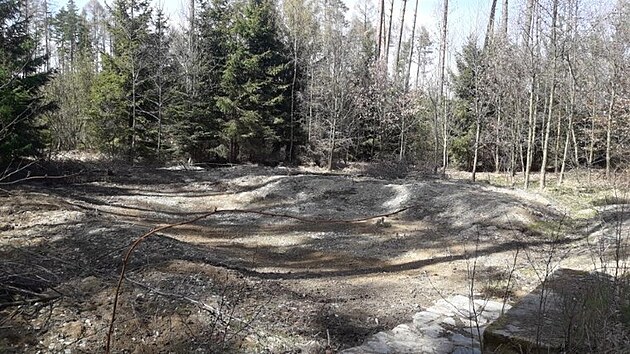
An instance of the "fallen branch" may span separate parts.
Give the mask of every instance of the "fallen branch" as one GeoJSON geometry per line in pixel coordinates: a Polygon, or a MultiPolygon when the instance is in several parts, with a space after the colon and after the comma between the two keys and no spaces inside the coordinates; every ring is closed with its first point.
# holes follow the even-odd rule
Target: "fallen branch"
{"type": "Polygon", "coordinates": [[[39,294],[42,296],[35,298],[31,298],[18,301],[14,301],[5,303],[0,303],[0,310],[6,308],[15,306],[28,305],[36,303],[44,303],[55,300],[61,297],[59,296],[61,295],[56,295],[46,296],[39,294]]]}
{"type": "Polygon", "coordinates": [[[0,182],[0,185],[11,185],[24,182],[27,181],[36,180],[47,179],[45,180],[56,179],[61,179],[70,178],[79,175],[83,173],[83,170],[80,171],[72,174],[67,175],[55,176],[50,176],[46,175],[40,176],[41,175],[35,176],[30,176],[18,179],[13,181],[7,182],[0,182]]]}
{"type": "Polygon", "coordinates": [[[306,223],[320,223],[324,222],[329,223],[351,223],[360,222],[397,215],[414,207],[417,205],[412,205],[395,211],[361,218],[351,219],[338,219],[306,218],[301,217],[289,214],[269,212],[257,210],[237,209],[228,209],[216,210],[216,214],[232,213],[235,214],[255,214],[265,216],[286,218],[295,220],[306,223]]]}
{"type": "Polygon", "coordinates": [[[119,278],[115,293],[109,328],[106,338],[105,352],[109,354],[111,349],[111,339],[114,329],[114,325],[119,298],[123,282],[126,278],[125,274],[132,254],[139,244],[151,236],[161,231],[193,223],[216,214],[255,214],[265,216],[286,218],[295,220],[306,223],[318,223],[322,222],[333,223],[348,223],[361,222],[374,219],[387,217],[401,213],[414,207],[415,206],[410,206],[391,212],[376,215],[357,219],[341,220],[312,219],[286,214],[276,213],[257,210],[234,209],[214,210],[208,212],[196,213],[191,213],[191,215],[197,215],[196,217],[176,223],[164,225],[153,229],[134,240],[128,249],[124,256],[119,278]]]}

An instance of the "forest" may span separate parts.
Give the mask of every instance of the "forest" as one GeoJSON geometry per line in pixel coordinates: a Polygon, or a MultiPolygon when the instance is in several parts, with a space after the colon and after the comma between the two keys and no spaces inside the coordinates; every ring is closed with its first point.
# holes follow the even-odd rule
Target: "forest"
{"type": "Polygon", "coordinates": [[[141,0],[0,0],[0,352],[21,353],[400,353],[630,353],[630,0],[185,0],[175,12],[172,2],[141,0]]]}
{"type": "Polygon", "coordinates": [[[58,4],[45,0],[3,0],[0,6],[0,157],[5,166],[26,157],[38,157],[64,150],[95,151],[137,162],[162,162],[189,159],[196,162],[314,163],[328,168],[354,161],[399,161],[435,170],[450,167],[474,172],[491,171],[522,174],[528,186],[530,171],[541,171],[541,188],[547,171],[563,174],[574,168],[604,169],[606,174],[625,168],[629,154],[630,86],[629,78],[630,1],[552,0],[492,1],[484,33],[469,33],[460,48],[452,48],[448,8],[458,2],[445,0],[440,5],[439,29],[418,25],[418,1],[359,1],[352,13],[341,0],[188,0],[182,21],[169,21],[171,15],[147,0],[115,0],[107,4],[92,0],[79,10],[73,0],[58,4]]]}

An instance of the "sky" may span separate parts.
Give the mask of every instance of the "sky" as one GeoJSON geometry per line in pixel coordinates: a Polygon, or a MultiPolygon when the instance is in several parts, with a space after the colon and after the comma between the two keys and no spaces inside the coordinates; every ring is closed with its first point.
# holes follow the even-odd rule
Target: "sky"
{"type": "MultiPolygon", "coordinates": [[[[455,55],[471,33],[479,38],[483,38],[487,24],[491,4],[491,0],[449,0],[448,37],[449,44],[447,56],[447,66],[452,67],[455,55]]],[[[440,34],[440,26],[443,9],[443,0],[418,0],[418,10],[417,27],[425,26],[429,32],[435,45],[439,42],[440,34]]],[[[169,16],[171,23],[176,25],[183,17],[183,10],[187,5],[189,0],[152,0],[154,6],[161,6],[169,16]]],[[[349,9],[347,14],[348,20],[359,14],[358,7],[366,2],[371,3],[374,19],[378,18],[380,0],[343,0],[349,9]]],[[[413,23],[413,14],[416,0],[407,0],[407,5],[405,19],[405,38],[409,38],[409,34],[413,23]]],[[[398,27],[402,10],[402,0],[396,0],[394,8],[394,18],[398,27]]],[[[510,22],[514,23],[517,1],[511,0],[511,6],[509,10],[510,22]]],[[[78,7],[82,8],[90,0],[75,0],[78,7]]],[[[501,17],[501,0],[497,5],[497,24],[501,17]]],[[[64,6],[67,0],[54,0],[58,8],[64,6]]],[[[386,11],[389,11],[390,0],[386,0],[386,11]]],[[[114,0],[98,0],[102,3],[107,2],[111,4],[114,0]]],[[[438,59],[433,59],[435,64],[438,59]]],[[[437,53],[437,47],[434,52],[437,53]]]]}
{"type": "MultiPolygon", "coordinates": [[[[487,21],[491,0],[449,0],[449,31],[452,44],[461,43],[470,32],[484,33],[487,21]]],[[[440,19],[442,15],[442,6],[443,0],[418,0],[418,26],[424,25],[433,35],[438,36],[440,19]]],[[[181,17],[183,7],[187,4],[189,0],[152,0],[154,6],[162,6],[173,22],[177,22],[177,19],[181,17]]],[[[407,29],[410,30],[413,20],[414,0],[408,0],[405,19],[407,29]]],[[[348,18],[357,13],[358,4],[363,3],[365,0],[343,0],[349,9],[348,18]]],[[[399,20],[401,13],[402,0],[397,0],[394,9],[394,19],[399,20]]],[[[379,7],[378,0],[367,0],[372,3],[375,18],[378,16],[379,7]]],[[[78,7],[82,8],[89,0],[75,0],[78,7]]],[[[64,6],[66,0],[53,0],[59,7],[64,6]]],[[[388,10],[390,0],[386,0],[386,9],[388,10]]],[[[497,12],[500,17],[500,3],[497,12]]],[[[106,0],[110,3],[114,0],[106,0]]],[[[105,0],[100,0],[102,4],[105,0]]]]}

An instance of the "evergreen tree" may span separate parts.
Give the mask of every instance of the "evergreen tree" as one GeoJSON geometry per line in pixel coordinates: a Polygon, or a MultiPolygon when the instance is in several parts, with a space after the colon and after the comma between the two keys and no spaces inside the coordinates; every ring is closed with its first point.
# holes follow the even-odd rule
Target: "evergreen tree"
{"type": "Polygon", "coordinates": [[[57,56],[58,60],[58,66],[61,71],[66,71],[73,67],[78,56],[81,37],[85,30],[85,21],[79,16],[77,8],[73,0],[69,0],[66,7],[61,8],[52,21],[53,33],[53,38],[57,44],[58,50],[57,56]]]}
{"type": "Polygon", "coordinates": [[[172,89],[175,82],[175,73],[171,55],[169,54],[171,40],[169,34],[168,20],[162,9],[157,9],[153,24],[153,28],[149,40],[149,45],[148,70],[150,86],[145,97],[148,109],[147,113],[155,123],[150,130],[150,139],[154,148],[156,157],[161,158],[164,147],[164,136],[166,124],[170,122],[168,115],[169,107],[173,99],[172,89]]]}
{"type": "Polygon", "coordinates": [[[146,103],[145,96],[150,86],[148,70],[148,59],[150,54],[148,50],[149,25],[151,17],[151,9],[147,0],[117,0],[111,10],[112,20],[108,27],[112,42],[112,54],[104,57],[103,69],[96,82],[106,87],[96,87],[93,91],[93,97],[96,108],[94,112],[98,127],[107,126],[114,130],[105,135],[100,137],[101,142],[113,149],[115,153],[126,152],[131,159],[147,155],[150,147],[150,125],[152,120],[146,103]],[[111,118],[121,122],[108,122],[111,118]],[[124,96],[123,101],[118,95],[124,96]],[[116,107],[111,105],[123,105],[116,107]],[[98,109],[106,107],[106,110],[98,109]]]}
{"type": "MultiPolygon", "coordinates": [[[[197,40],[195,54],[197,61],[196,65],[195,80],[189,83],[181,81],[177,93],[176,104],[172,105],[173,116],[176,121],[175,138],[179,152],[198,161],[214,159],[218,157],[216,149],[219,145],[220,113],[216,105],[216,97],[221,95],[220,79],[225,67],[230,45],[233,41],[232,32],[234,14],[234,6],[228,0],[213,0],[201,3],[201,10],[195,21],[194,36],[197,40]],[[188,87],[190,83],[193,87],[188,87]]],[[[186,69],[180,66],[179,70],[183,72],[186,69]]]]}
{"type": "Polygon", "coordinates": [[[456,97],[454,119],[451,132],[453,140],[451,150],[452,157],[457,167],[472,170],[475,139],[475,127],[478,120],[482,120],[484,115],[489,115],[490,107],[484,91],[487,83],[484,79],[484,66],[482,49],[478,47],[474,38],[470,37],[456,60],[457,73],[451,74],[456,97]]]}
{"type": "Polygon", "coordinates": [[[221,80],[221,94],[217,100],[217,106],[224,115],[224,121],[221,138],[229,148],[228,158],[231,162],[241,158],[246,158],[253,161],[260,161],[274,153],[278,153],[283,145],[288,145],[290,138],[289,116],[290,112],[290,88],[292,80],[290,61],[287,48],[280,39],[277,14],[272,0],[248,0],[243,11],[243,15],[237,19],[233,30],[236,40],[232,44],[221,80]]]}
{"type": "Polygon", "coordinates": [[[42,139],[41,130],[36,121],[39,115],[44,109],[40,103],[40,89],[45,83],[50,75],[46,72],[36,72],[37,68],[42,66],[45,62],[45,57],[32,55],[37,45],[28,34],[28,18],[21,13],[21,2],[16,0],[5,0],[0,3],[0,164],[8,163],[13,158],[36,154],[42,146],[42,139]]]}

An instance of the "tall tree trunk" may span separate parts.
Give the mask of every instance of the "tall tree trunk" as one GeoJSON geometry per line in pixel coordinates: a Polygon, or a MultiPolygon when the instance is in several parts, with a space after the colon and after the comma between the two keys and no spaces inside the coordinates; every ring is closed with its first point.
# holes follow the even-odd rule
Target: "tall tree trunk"
{"type": "Polygon", "coordinates": [[[587,162],[588,166],[589,184],[591,183],[591,175],[593,164],[594,151],[595,143],[595,128],[596,110],[596,106],[594,102],[593,104],[591,118],[591,122],[589,138],[589,147],[588,158],[587,162]]]}
{"type": "Polygon", "coordinates": [[[551,37],[552,53],[553,57],[552,62],[551,84],[549,100],[548,117],[546,124],[543,145],[543,154],[541,166],[541,171],[539,188],[544,189],[546,185],[546,172],[548,156],[548,150],[550,135],[550,127],[553,116],[554,100],[556,81],[557,51],[557,22],[558,0],[553,0],[552,19],[552,33],[551,37]]]}
{"type": "Polygon", "coordinates": [[[380,0],[380,11],[379,26],[378,39],[377,48],[376,59],[377,61],[381,59],[382,49],[383,37],[383,33],[385,25],[385,0],[380,0]]]}
{"type": "Polygon", "coordinates": [[[606,179],[608,180],[610,179],[611,165],[611,144],[613,115],[613,111],[616,94],[614,86],[611,91],[611,96],[610,101],[607,118],[606,139],[606,150],[605,154],[606,166],[606,179]]]}
{"type": "Polygon", "coordinates": [[[494,34],[494,25],[496,10],[497,0],[493,0],[492,3],[489,18],[489,20],[484,41],[484,49],[486,49],[490,43],[494,34]]]}
{"type": "MultiPolygon", "coordinates": [[[[130,157],[132,164],[135,158],[136,140],[136,126],[137,120],[136,113],[137,103],[136,91],[137,79],[136,64],[137,54],[135,50],[133,47],[130,60],[131,68],[131,76],[132,80],[131,85],[132,94],[131,99],[132,110],[131,119],[131,134],[130,153],[130,157]]],[[[135,4],[134,0],[132,0],[130,6],[131,14],[130,18],[133,22],[135,18],[134,10],[135,4]]],[[[71,64],[72,62],[72,48],[71,50],[71,64]]]]}
{"type": "Polygon", "coordinates": [[[391,39],[391,35],[393,20],[394,0],[391,0],[390,15],[388,28],[387,35],[387,39],[385,45],[386,46],[385,51],[385,71],[387,72],[388,68],[389,56],[389,52],[391,39]]]}
{"type": "Polygon", "coordinates": [[[334,117],[331,125],[331,129],[329,141],[330,147],[328,157],[327,165],[327,169],[332,172],[333,166],[333,158],[335,149],[336,139],[336,122],[337,124],[336,115],[336,111],[335,113],[335,117],[334,117]]]}
{"type": "MultiPolygon", "coordinates": [[[[407,69],[406,75],[405,86],[405,90],[408,90],[411,72],[411,64],[413,60],[414,49],[415,45],[414,43],[415,37],[416,25],[418,6],[419,0],[416,0],[416,4],[414,12],[414,16],[413,21],[411,38],[410,43],[410,52],[407,69]]],[[[418,69],[420,64],[418,59],[418,69]]]]}
{"type": "Polygon", "coordinates": [[[479,99],[476,97],[475,110],[476,119],[475,122],[475,132],[474,155],[473,160],[472,173],[471,178],[473,182],[476,180],[476,174],[478,161],[479,147],[480,140],[481,122],[479,103],[479,99]]]}
{"type": "Polygon", "coordinates": [[[406,123],[405,118],[405,114],[401,114],[401,129],[399,141],[400,150],[399,153],[399,161],[403,161],[403,160],[405,156],[405,132],[406,128],[405,123],[406,123]]]}
{"type": "Polygon", "coordinates": [[[536,78],[533,74],[530,88],[528,125],[527,153],[526,158],[525,175],[524,186],[526,190],[529,186],[531,168],[536,134],[537,114],[537,108],[535,102],[537,99],[536,88],[535,86],[536,78]]]}
{"type": "Polygon", "coordinates": [[[401,17],[400,28],[398,41],[398,45],[396,54],[395,67],[395,73],[397,77],[399,73],[399,66],[400,54],[402,42],[404,26],[404,22],[406,9],[407,0],[403,0],[402,14],[401,17]]]}
{"type": "Polygon", "coordinates": [[[44,25],[45,47],[45,51],[46,71],[50,71],[50,24],[48,4],[48,0],[43,0],[44,12],[44,25]]]}
{"type": "MultiPolygon", "coordinates": [[[[554,172],[556,175],[559,171],[559,169],[560,161],[559,163],[560,153],[560,142],[562,139],[562,123],[563,119],[559,116],[556,122],[556,133],[554,139],[555,139],[554,148],[554,172]]],[[[568,108],[569,103],[565,103],[565,112],[569,112],[569,106],[568,108]]]]}
{"type": "Polygon", "coordinates": [[[536,116],[537,116],[535,100],[537,101],[536,86],[535,48],[534,50],[535,43],[531,34],[534,27],[534,14],[536,11],[537,0],[529,0],[526,15],[526,23],[523,34],[523,40],[527,53],[530,57],[530,68],[531,72],[530,85],[529,106],[528,107],[528,135],[526,153],[526,157],[524,173],[524,189],[529,187],[532,160],[536,133],[536,116]]]}
{"type": "Polygon", "coordinates": [[[447,44],[448,24],[448,6],[449,0],[444,0],[441,41],[440,60],[440,80],[439,101],[443,110],[443,140],[442,163],[442,173],[445,174],[448,166],[448,124],[446,100],[444,96],[445,66],[447,44]]]}
{"type": "Polygon", "coordinates": [[[500,134],[501,119],[502,107],[502,102],[499,98],[497,113],[497,120],[495,132],[495,172],[498,173],[500,172],[500,147],[501,143],[500,134]]]}
{"type": "Polygon", "coordinates": [[[188,75],[187,79],[188,83],[188,94],[192,97],[196,97],[196,85],[197,75],[196,71],[197,59],[197,49],[196,45],[197,39],[195,35],[196,21],[196,9],[195,0],[189,0],[189,16],[188,31],[189,29],[188,38],[188,52],[189,57],[188,70],[188,75]]]}
{"type": "Polygon", "coordinates": [[[571,95],[568,113],[568,128],[567,128],[563,154],[560,173],[557,184],[559,185],[563,184],[566,165],[568,154],[568,150],[570,139],[570,135],[573,130],[573,112],[575,104],[575,97],[576,95],[575,84],[576,86],[575,79],[572,75],[573,80],[571,86],[571,95]]]}
{"type": "Polygon", "coordinates": [[[307,137],[307,141],[311,144],[312,132],[313,111],[314,91],[314,70],[313,65],[312,54],[310,57],[311,59],[309,65],[310,72],[309,79],[309,87],[310,85],[309,94],[309,113],[308,118],[307,137]]]}
{"type": "Polygon", "coordinates": [[[291,163],[293,162],[294,136],[295,109],[295,88],[297,76],[297,66],[298,56],[297,35],[294,34],[293,47],[294,56],[293,61],[293,73],[291,89],[291,95],[290,118],[290,130],[289,153],[289,162],[291,163]]]}
{"type": "Polygon", "coordinates": [[[508,31],[508,0],[504,0],[503,4],[502,13],[502,31],[503,37],[507,39],[508,31]]]}

